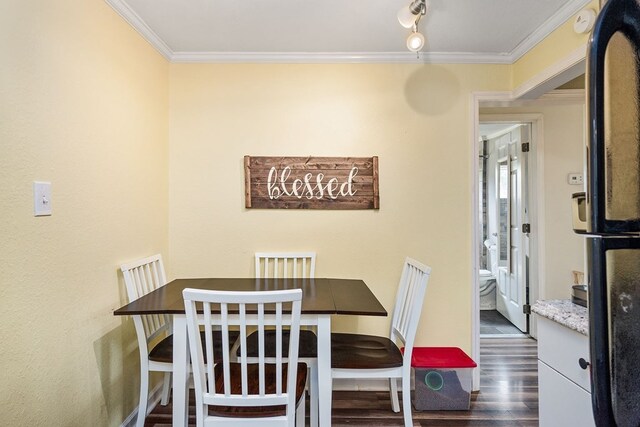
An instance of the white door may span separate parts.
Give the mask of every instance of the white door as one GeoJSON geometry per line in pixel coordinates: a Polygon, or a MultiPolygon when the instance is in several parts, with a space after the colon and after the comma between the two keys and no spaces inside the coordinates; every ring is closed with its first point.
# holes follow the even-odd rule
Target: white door
{"type": "Polygon", "coordinates": [[[497,178],[498,238],[498,247],[499,263],[497,283],[497,310],[523,332],[527,332],[528,326],[528,316],[524,309],[527,304],[528,266],[528,233],[523,233],[523,224],[528,223],[527,188],[527,156],[528,144],[523,152],[523,143],[530,144],[531,125],[524,125],[511,133],[513,136],[510,141],[501,148],[502,154],[498,162],[496,174],[497,178]]]}

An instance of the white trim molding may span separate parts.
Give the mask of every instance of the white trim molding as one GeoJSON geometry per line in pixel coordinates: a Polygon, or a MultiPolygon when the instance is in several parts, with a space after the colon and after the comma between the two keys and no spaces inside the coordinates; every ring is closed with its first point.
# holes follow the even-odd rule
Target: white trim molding
{"type": "Polygon", "coordinates": [[[520,43],[510,54],[511,59],[513,64],[550,34],[572,17],[588,4],[590,3],[590,0],[570,0],[565,3],[557,12],[520,43]]]}
{"type": "Polygon", "coordinates": [[[490,115],[480,115],[480,108],[487,103],[493,105],[496,101],[506,105],[512,97],[510,92],[487,92],[472,94],[471,107],[471,132],[473,153],[470,159],[472,196],[471,201],[472,235],[470,239],[473,245],[471,249],[472,257],[470,272],[471,276],[472,336],[471,357],[478,362],[479,367],[474,370],[472,390],[477,391],[480,387],[480,301],[478,268],[479,250],[479,222],[477,214],[477,208],[479,204],[479,190],[477,154],[480,150],[479,122],[519,123],[530,123],[532,128],[532,148],[528,175],[530,194],[529,211],[532,229],[537,231],[532,234],[530,253],[532,282],[538,285],[531,288],[532,293],[529,297],[535,300],[539,298],[539,290],[544,286],[543,279],[538,273],[543,266],[544,259],[541,252],[544,227],[544,183],[543,178],[544,146],[543,115],[535,113],[509,113],[490,115]]]}
{"type": "Polygon", "coordinates": [[[585,44],[575,49],[560,60],[552,64],[541,72],[519,86],[513,89],[513,98],[532,99],[537,98],[564,83],[585,73],[586,67],[586,59],[587,45],[585,44]]]}
{"type": "Polygon", "coordinates": [[[414,63],[423,64],[427,63],[440,64],[511,64],[515,62],[586,5],[591,0],[569,0],[551,17],[515,47],[511,52],[493,53],[449,52],[421,52],[417,53],[407,52],[199,52],[175,51],[131,8],[126,0],[104,0],[151,44],[159,53],[172,63],[414,63]]]}
{"type": "Polygon", "coordinates": [[[511,58],[506,55],[495,54],[455,53],[420,52],[416,53],[410,52],[172,52],[169,57],[172,63],[314,63],[415,63],[424,64],[428,63],[437,64],[511,64],[511,58]]]}
{"type": "MultiPolygon", "coordinates": [[[[532,225],[532,233],[530,233],[529,250],[529,280],[530,284],[529,302],[532,303],[544,297],[544,290],[546,285],[543,272],[546,268],[543,249],[545,245],[545,211],[544,158],[544,115],[539,113],[513,113],[506,110],[504,113],[479,115],[479,122],[506,123],[530,123],[532,140],[529,161],[528,183],[529,193],[529,219],[532,225]]],[[[552,96],[550,101],[534,101],[526,105],[566,104],[564,101],[554,102],[552,96]]],[[[529,325],[529,335],[536,338],[537,334],[536,323],[530,320],[529,325]]],[[[475,288],[479,299],[479,287],[475,288]]]]}
{"type": "MultiPolygon", "coordinates": [[[[470,130],[472,153],[470,157],[468,166],[471,171],[470,188],[471,197],[468,207],[470,213],[472,234],[470,239],[472,259],[471,268],[469,272],[471,288],[471,305],[472,313],[471,338],[472,342],[471,351],[471,358],[480,365],[480,299],[478,289],[479,285],[478,258],[478,247],[479,243],[478,230],[477,208],[479,204],[478,183],[477,177],[478,173],[478,167],[477,156],[479,152],[479,116],[480,104],[484,101],[494,101],[507,102],[513,99],[511,92],[472,92],[470,102],[470,130]]],[[[472,390],[476,391],[480,389],[480,367],[473,369],[472,390]]]]}
{"type": "Polygon", "coordinates": [[[138,32],[164,57],[171,62],[174,52],[169,47],[146,23],[133,9],[131,9],[127,2],[123,0],[104,0],[121,16],[138,32]]]}
{"type": "Polygon", "coordinates": [[[586,103],[586,93],[584,89],[564,89],[562,90],[553,90],[535,99],[523,98],[516,98],[513,96],[513,92],[510,92],[510,99],[494,99],[482,101],[482,107],[520,107],[532,105],[556,105],[567,104],[586,103]]]}

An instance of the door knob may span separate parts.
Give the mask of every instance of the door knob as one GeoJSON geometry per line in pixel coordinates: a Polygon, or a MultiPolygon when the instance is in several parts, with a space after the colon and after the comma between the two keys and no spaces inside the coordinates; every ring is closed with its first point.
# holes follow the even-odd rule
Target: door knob
{"type": "Polygon", "coordinates": [[[590,365],[591,364],[584,359],[585,358],[580,358],[578,361],[580,367],[584,370],[586,370],[590,365]]]}

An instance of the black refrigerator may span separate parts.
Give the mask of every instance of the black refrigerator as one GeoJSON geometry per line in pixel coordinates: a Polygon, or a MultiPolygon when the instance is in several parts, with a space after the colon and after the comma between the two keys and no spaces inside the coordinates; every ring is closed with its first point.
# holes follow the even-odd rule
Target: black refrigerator
{"type": "Polygon", "coordinates": [[[640,66],[640,0],[608,0],[603,6],[592,31],[587,54],[587,116],[588,120],[586,218],[587,259],[592,393],[593,414],[597,426],[640,426],[640,66]]]}

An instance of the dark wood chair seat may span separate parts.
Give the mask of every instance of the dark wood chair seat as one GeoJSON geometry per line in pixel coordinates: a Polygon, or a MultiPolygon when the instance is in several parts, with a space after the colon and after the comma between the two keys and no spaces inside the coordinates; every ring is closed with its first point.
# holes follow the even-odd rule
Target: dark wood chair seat
{"type": "Polygon", "coordinates": [[[331,361],[332,368],[341,369],[372,369],[398,367],[403,365],[403,357],[400,350],[394,342],[388,338],[379,336],[355,334],[339,333],[332,333],[331,338],[331,361]]]}
{"type": "MultiPolygon", "coordinates": [[[[209,406],[209,415],[213,415],[223,417],[240,417],[245,418],[286,416],[286,405],[279,405],[277,406],[243,407],[209,406]]],[[[230,363],[231,394],[242,394],[241,375],[241,363],[230,363]]],[[[259,387],[259,364],[247,364],[248,388],[248,394],[257,394],[259,387]]],[[[307,365],[304,363],[297,363],[296,391],[296,402],[298,403],[303,396],[307,375],[307,365]]],[[[276,392],[276,364],[265,364],[265,380],[266,385],[265,390],[268,395],[276,392]]],[[[224,393],[223,364],[215,364],[216,390],[217,393],[224,393]]],[[[286,390],[288,364],[282,363],[282,389],[286,390]]]]}
{"type": "Polygon", "coordinates": [[[407,354],[411,353],[431,268],[407,256],[404,264],[399,284],[388,337],[356,334],[331,334],[331,345],[332,379],[357,379],[364,378],[389,379],[391,407],[394,412],[399,412],[398,380],[401,380],[404,426],[412,426],[410,379],[411,358],[403,356],[395,342],[403,342],[407,354]]]}
{"type": "MultiPolygon", "coordinates": [[[[156,344],[153,349],[149,353],[149,359],[155,361],[159,362],[172,363],[173,357],[173,336],[169,335],[156,344]]],[[[221,360],[221,354],[222,344],[220,331],[214,331],[214,356],[216,360],[221,360]]],[[[239,336],[239,331],[229,331],[229,338],[231,343],[235,342],[239,336]]],[[[204,346],[205,337],[204,332],[200,332],[200,337],[204,346]]]]}
{"type": "MultiPolygon", "coordinates": [[[[317,358],[317,336],[313,331],[300,329],[298,358],[317,358]]],[[[265,330],[265,357],[275,358],[276,354],[276,335],[274,330],[265,330]]],[[[258,357],[259,342],[258,341],[259,335],[257,331],[250,334],[247,338],[247,357],[258,357]]],[[[283,333],[283,347],[282,351],[286,358],[289,350],[289,331],[285,330],[283,333]]],[[[238,349],[237,356],[240,356],[240,349],[238,349]]]]}

